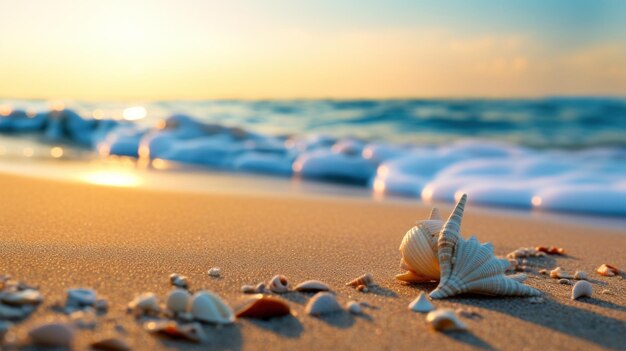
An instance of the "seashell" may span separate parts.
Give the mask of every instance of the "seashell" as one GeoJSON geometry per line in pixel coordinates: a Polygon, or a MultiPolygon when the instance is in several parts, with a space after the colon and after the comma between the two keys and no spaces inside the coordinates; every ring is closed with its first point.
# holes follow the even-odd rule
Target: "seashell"
{"type": "Polygon", "coordinates": [[[363,309],[360,303],[359,303],[355,301],[349,301],[346,306],[346,309],[352,314],[358,315],[363,314],[363,309]]]}
{"type": "Polygon", "coordinates": [[[571,300],[575,300],[581,297],[591,297],[592,295],[593,290],[592,285],[588,281],[582,280],[576,283],[572,289],[571,300]]]}
{"type": "Polygon", "coordinates": [[[559,284],[568,285],[572,285],[572,283],[569,279],[561,278],[563,279],[559,279],[558,282],[559,284]]]}
{"type": "Polygon", "coordinates": [[[601,266],[597,268],[596,272],[600,274],[601,275],[611,277],[620,274],[620,270],[616,267],[608,264],[602,264],[601,266]]]}
{"type": "Polygon", "coordinates": [[[507,258],[516,259],[521,258],[525,258],[531,256],[535,256],[537,252],[535,248],[520,248],[508,254],[507,253],[507,258]]]}
{"type": "Polygon", "coordinates": [[[242,293],[247,294],[253,294],[257,293],[256,290],[255,286],[251,285],[243,285],[241,289],[242,293]]]}
{"type": "Polygon", "coordinates": [[[347,283],[346,286],[358,287],[360,285],[368,286],[372,286],[375,285],[374,280],[372,275],[368,273],[365,274],[347,283]]]}
{"type": "Polygon", "coordinates": [[[543,252],[547,254],[554,254],[563,255],[565,254],[565,250],[563,248],[553,247],[540,246],[536,247],[536,249],[537,252],[543,252]]]}
{"type": "Polygon", "coordinates": [[[257,293],[264,293],[266,291],[266,287],[265,283],[261,282],[256,285],[255,289],[257,293]]]}
{"type": "Polygon", "coordinates": [[[571,275],[566,272],[560,267],[557,267],[551,271],[550,272],[550,277],[555,279],[562,278],[570,279],[573,278],[571,275]]]}
{"type": "Polygon", "coordinates": [[[199,291],[192,296],[190,307],[190,311],[195,319],[203,322],[207,322],[217,324],[229,324],[234,322],[235,318],[233,311],[219,296],[209,291],[199,291]]]}
{"type": "Polygon", "coordinates": [[[166,305],[168,309],[176,313],[185,312],[189,303],[191,297],[190,293],[186,290],[177,288],[168,293],[166,300],[166,305]]]}
{"type": "Polygon", "coordinates": [[[337,312],[342,311],[342,308],[338,302],[334,294],[327,292],[320,292],[315,295],[310,299],[305,308],[305,312],[310,315],[317,316],[329,314],[337,312]]]}
{"type": "Polygon", "coordinates": [[[170,282],[171,285],[177,287],[185,289],[189,289],[189,281],[187,277],[174,273],[169,276],[170,282]]]}
{"type": "Polygon", "coordinates": [[[356,290],[360,292],[366,293],[370,290],[369,289],[366,285],[358,285],[356,288],[356,290]]]}
{"type": "Polygon", "coordinates": [[[439,208],[432,208],[430,213],[429,220],[443,220],[438,209],[439,208]]]}
{"type": "Polygon", "coordinates": [[[39,291],[32,289],[26,289],[21,291],[9,292],[4,292],[0,293],[0,301],[6,304],[13,305],[18,305],[38,304],[43,301],[43,295],[39,291]]]}
{"type": "Polygon", "coordinates": [[[219,278],[221,275],[221,268],[217,267],[214,267],[208,270],[208,274],[210,277],[219,278]]]}
{"type": "Polygon", "coordinates": [[[612,294],[610,290],[607,289],[603,289],[601,292],[601,294],[605,294],[610,295],[612,294]]]}
{"type": "Polygon", "coordinates": [[[276,275],[270,280],[269,287],[272,292],[277,293],[283,293],[288,292],[289,288],[289,285],[287,280],[285,276],[281,275],[276,275]]]}
{"type": "Polygon", "coordinates": [[[515,280],[521,283],[528,279],[528,275],[521,273],[517,273],[519,274],[508,275],[507,277],[511,279],[515,280]]]}
{"type": "Polygon", "coordinates": [[[548,255],[544,252],[537,252],[533,255],[536,257],[545,257],[548,255]]]}
{"type": "Polygon", "coordinates": [[[30,313],[19,307],[10,306],[8,305],[0,304],[0,319],[13,320],[15,320],[20,319],[25,317],[30,313]]]}
{"type": "Polygon", "coordinates": [[[301,292],[311,292],[330,291],[330,288],[324,283],[320,281],[316,280],[308,280],[298,284],[295,288],[295,290],[301,292]]]}
{"type": "Polygon", "coordinates": [[[115,337],[111,337],[109,338],[105,338],[94,342],[90,345],[92,349],[107,351],[129,351],[132,349],[127,342],[123,339],[115,337]]]}
{"type": "Polygon", "coordinates": [[[579,280],[587,280],[587,276],[585,272],[581,271],[576,271],[574,275],[574,279],[579,280]]]}
{"type": "Polygon", "coordinates": [[[154,293],[148,292],[138,296],[128,304],[128,308],[132,311],[139,314],[152,314],[160,312],[160,307],[156,296],[154,293]]]}
{"type": "Polygon", "coordinates": [[[540,272],[538,273],[545,275],[549,275],[549,271],[546,269],[542,269],[538,271],[540,272]]]}
{"type": "Polygon", "coordinates": [[[64,347],[69,348],[74,340],[74,332],[73,328],[66,324],[60,323],[49,323],[40,325],[30,330],[28,334],[32,343],[39,346],[58,347],[64,347]]]}
{"type": "Polygon", "coordinates": [[[444,223],[440,218],[420,221],[406,233],[402,241],[399,249],[401,254],[401,268],[408,272],[402,274],[396,275],[396,279],[408,282],[425,282],[439,279],[440,275],[439,264],[437,254],[437,242],[440,231],[444,223]]]}
{"type": "Polygon", "coordinates": [[[434,329],[438,331],[464,331],[468,329],[465,324],[459,320],[454,311],[446,309],[441,309],[432,311],[427,314],[426,319],[427,323],[434,329]]]}
{"type": "Polygon", "coordinates": [[[91,289],[79,288],[74,289],[67,289],[67,297],[66,306],[93,306],[97,300],[97,296],[95,291],[91,289]]]}
{"type": "Polygon", "coordinates": [[[197,342],[201,342],[207,339],[202,327],[198,323],[180,324],[174,321],[150,321],[143,325],[144,329],[151,333],[155,333],[165,335],[174,338],[182,338],[197,342]]]}
{"type": "Polygon", "coordinates": [[[290,314],[291,310],[288,304],[282,300],[276,297],[258,294],[244,305],[236,314],[237,317],[266,319],[274,317],[284,316],[290,314]]]}
{"type": "Polygon", "coordinates": [[[416,312],[424,313],[429,312],[435,309],[435,306],[430,302],[428,298],[424,292],[421,292],[419,296],[409,304],[408,308],[413,311],[416,312]]]}
{"type": "Polygon", "coordinates": [[[510,264],[508,260],[495,258],[493,251],[493,247],[490,243],[482,244],[473,236],[466,240],[460,236],[460,226],[467,197],[464,193],[451,215],[442,228],[437,243],[438,252],[437,253],[441,275],[439,285],[429,296],[434,299],[443,298],[463,293],[478,293],[490,295],[521,296],[537,296],[541,294],[538,290],[534,289],[504,275],[510,264]]]}

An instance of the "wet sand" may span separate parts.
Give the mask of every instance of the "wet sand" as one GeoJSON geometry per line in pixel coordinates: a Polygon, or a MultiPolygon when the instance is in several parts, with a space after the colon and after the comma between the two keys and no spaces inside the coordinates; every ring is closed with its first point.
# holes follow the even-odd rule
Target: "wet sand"
{"type": "Polygon", "coordinates": [[[403,236],[416,220],[428,217],[428,206],[377,202],[368,199],[283,197],[212,194],[184,194],[109,187],[0,175],[0,271],[40,287],[46,301],[32,316],[14,327],[18,334],[47,319],[60,320],[66,317],[50,309],[55,302],[63,300],[65,288],[90,287],[109,300],[110,308],[95,330],[79,330],[74,349],[85,350],[89,342],[120,324],[134,350],[182,349],[187,350],[256,350],[260,349],[299,350],[353,349],[366,350],[465,349],[552,350],[626,349],[626,280],[599,276],[594,269],[605,262],[626,268],[626,231],[512,216],[467,208],[463,226],[464,235],[475,233],[481,241],[492,241],[499,256],[523,246],[550,245],[564,247],[569,255],[533,261],[538,263],[526,283],[545,292],[545,303],[533,304],[528,299],[463,296],[435,302],[438,307],[473,309],[481,318],[463,320],[471,330],[467,333],[437,333],[428,328],[422,315],[407,311],[407,304],[422,291],[431,291],[435,284],[405,285],[393,279],[400,272],[398,247],[403,236]],[[155,337],[144,332],[133,318],[125,313],[125,305],[138,293],[152,291],[163,297],[169,289],[168,275],[175,272],[191,277],[192,289],[209,289],[221,295],[234,307],[244,300],[240,286],[269,280],[275,274],[285,274],[293,284],[306,279],[320,279],[333,287],[341,303],[350,300],[366,301],[377,307],[360,318],[345,313],[317,319],[304,314],[304,306],[310,295],[298,293],[283,294],[296,315],[269,321],[239,320],[233,325],[220,328],[204,327],[211,339],[204,345],[155,337]],[[593,299],[570,301],[570,287],[535,273],[540,269],[559,265],[568,271],[583,270],[590,276],[595,292],[593,299]],[[380,286],[366,295],[344,286],[345,282],[365,272],[371,272],[380,286]],[[214,265],[222,268],[222,278],[210,278],[205,272],[214,265]],[[600,294],[606,288],[612,294],[600,294]]]}

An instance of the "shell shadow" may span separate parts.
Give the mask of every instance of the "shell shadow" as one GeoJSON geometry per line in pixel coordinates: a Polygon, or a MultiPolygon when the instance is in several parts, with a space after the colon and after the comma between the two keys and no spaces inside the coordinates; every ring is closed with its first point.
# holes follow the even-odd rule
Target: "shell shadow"
{"type": "Polygon", "coordinates": [[[219,326],[218,327],[207,325],[203,325],[203,330],[207,337],[207,341],[200,343],[196,343],[182,339],[173,339],[165,336],[155,335],[161,343],[164,346],[168,348],[190,350],[242,350],[243,340],[239,326],[235,325],[219,326]]]}
{"type": "Polygon", "coordinates": [[[473,347],[485,350],[495,350],[495,348],[485,341],[472,333],[468,331],[460,332],[451,332],[441,333],[447,337],[455,340],[455,341],[463,343],[473,347]]]}
{"type": "Polygon", "coordinates": [[[394,291],[378,285],[374,285],[369,287],[369,292],[367,293],[371,294],[388,297],[397,298],[398,296],[394,291]]]}
{"type": "Polygon", "coordinates": [[[605,308],[614,309],[622,312],[626,312],[626,306],[618,305],[608,301],[596,299],[597,298],[580,298],[576,301],[578,302],[593,305],[605,308]]]}
{"type": "Polygon", "coordinates": [[[302,305],[306,303],[313,295],[316,295],[313,293],[291,292],[286,292],[288,293],[280,294],[279,296],[284,299],[294,303],[302,305]]]}
{"type": "MultiPolygon", "coordinates": [[[[534,304],[527,300],[518,298],[501,298],[497,299],[486,297],[476,297],[464,294],[465,298],[449,299],[457,303],[494,311],[558,332],[565,334],[571,337],[581,339],[607,349],[623,349],[626,332],[626,324],[621,320],[601,315],[594,312],[572,306],[565,305],[545,297],[545,303],[534,304]]],[[[604,301],[592,300],[597,302],[601,306],[604,301]]],[[[604,306],[613,306],[613,304],[604,304],[604,306]]]]}
{"type": "Polygon", "coordinates": [[[297,338],[301,335],[304,330],[303,326],[299,320],[292,315],[264,320],[262,319],[246,319],[249,323],[255,326],[272,332],[278,335],[288,338],[297,338]]]}
{"type": "Polygon", "coordinates": [[[329,325],[341,329],[346,329],[350,327],[355,323],[355,319],[353,315],[346,311],[342,311],[334,313],[315,317],[317,319],[324,322],[329,325]]]}

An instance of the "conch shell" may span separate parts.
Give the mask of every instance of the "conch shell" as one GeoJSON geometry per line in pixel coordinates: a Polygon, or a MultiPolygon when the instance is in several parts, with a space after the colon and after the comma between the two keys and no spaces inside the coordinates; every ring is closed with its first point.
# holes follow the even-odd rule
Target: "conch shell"
{"type": "Polygon", "coordinates": [[[430,293],[431,298],[436,299],[448,297],[463,293],[477,293],[491,295],[520,296],[539,296],[540,292],[521,283],[519,278],[512,279],[504,274],[511,264],[508,260],[496,258],[493,252],[493,246],[489,243],[482,244],[473,236],[466,240],[460,235],[461,222],[467,198],[465,193],[460,199],[452,213],[445,223],[437,219],[437,212],[431,213],[431,219],[421,222],[406,234],[400,247],[402,255],[401,266],[409,271],[395,278],[402,280],[412,282],[439,280],[439,284],[435,290],[430,293]]]}

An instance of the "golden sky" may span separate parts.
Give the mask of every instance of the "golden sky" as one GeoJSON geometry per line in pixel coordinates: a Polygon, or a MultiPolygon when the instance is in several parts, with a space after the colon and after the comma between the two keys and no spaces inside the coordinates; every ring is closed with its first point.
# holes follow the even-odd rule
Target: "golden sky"
{"type": "Polygon", "coordinates": [[[408,1],[350,1],[337,5],[332,2],[242,1],[167,0],[2,1],[0,8],[0,98],[85,99],[315,98],[458,97],[493,97],[563,95],[626,95],[626,26],[613,14],[625,5],[606,2],[557,1],[544,7],[538,0],[502,9],[493,1],[478,1],[469,8],[461,2],[446,1],[418,4],[408,1]]]}

